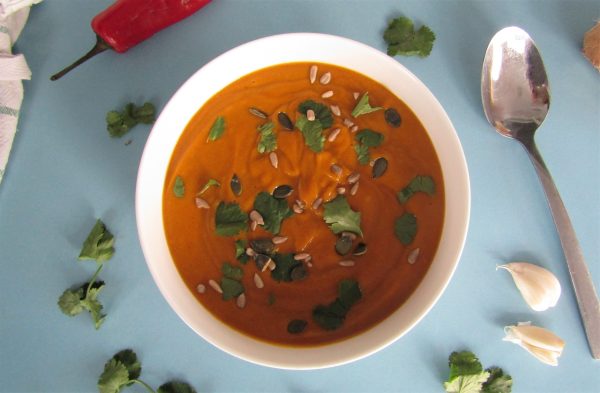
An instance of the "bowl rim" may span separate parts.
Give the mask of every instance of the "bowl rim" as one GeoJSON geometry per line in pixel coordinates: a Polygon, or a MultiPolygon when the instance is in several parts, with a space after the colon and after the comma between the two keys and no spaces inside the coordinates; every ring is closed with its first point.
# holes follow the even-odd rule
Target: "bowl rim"
{"type": "Polygon", "coordinates": [[[415,75],[394,59],[368,45],[346,38],[322,33],[287,33],[260,38],[230,49],[203,66],[184,82],[168,101],[156,121],[147,140],[139,165],[135,197],[136,222],[140,244],[149,270],[162,295],[173,310],[189,327],[211,344],[234,356],[256,364],[283,369],[317,369],[345,364],[365,357],[393,343],[413,328],[432,308],[444,292],[457,267],[466,239],[470,215],[471,201],[468,168],[459,138],[448,116],[439,102],[431,92],[415,75]],[[359,72],[385,85],[411,108],[423,124],[433,143],[442,167],[446,200],[444,223],[438,250],[426,275],[409,299],[398,309],[379,324],[360,334],[339,342],[315,347],[300,348],[282,346],[261,341],[245,335],[221,322],[201,305],[184,283],[171,258],[165,238],[162,214],[162,194],[164,182],[172,151],[187,123],[205,101],[228,84],[253,71],[273,65],[300,61],[336,64],[359,72]]]}

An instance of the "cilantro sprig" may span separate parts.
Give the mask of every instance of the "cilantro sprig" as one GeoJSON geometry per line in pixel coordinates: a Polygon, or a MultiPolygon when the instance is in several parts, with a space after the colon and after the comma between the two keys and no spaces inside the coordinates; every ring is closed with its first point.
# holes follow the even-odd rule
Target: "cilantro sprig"
{"type": "Polygon", "coordinates": [[[295,125],[295,127],[299,129],[303,135],[306,147],[307,146],[313,151],[317,153],[321,152],[323,149],[325,140],[325,136],[323,134],[323,130],[324,128],[321,122],[317,119],[309,121],[305,115],[301,114],[302,115],[298,115],[295,125]]]}
{"type": "Polygon", "coordinates": [[[122,111],[109,111],[106,116],[107,130],[111,137],[121,137],[127,133],[132,128],[139,123],[150,124],[155,121],[155,115],[156,111],[154,106],[151,102],[147,102],[138,108],[134,103],[129,103],[124,107],[122,111]]]}
{"type": "Polygon", "coordinates": [[[89,312],[94,322],[95,328],[99,329],[105,319],[106,315],[102,313],[103,306],[97,298],[105,285],[104,281],[96,280],[96,279],[103,267],[102,263],[96,271],[90,280],[78,287],[65,290],[58,300],[59,307],[64,314],[73,317],[85,311],[89,312]]]}
{"type": "Polygon", "coordinates": [[[449,358],[449,363],[450,371],[448,379],[443,385],[447,393],[510,393],[512,389],[512,379],[509,375],[504,374],[503,370],[497,367],[492,367],[484,370],[478,358],[470,351],[452,352],[449,358]]]}
{"type": "Polygon", "coordinates": [[[222,116],[218,116],[213,123],[209,131],[208,140],[209,141],[214,141],[220,138],[223,134],[225,132],[226,124],[225,118],[222,116]]]}
{"type": "Polygon", "coordinates": [[[336,198],[324,204],[324,212],[323,216],[325,221],[333,232],[334,234],[338,234],[342,232],[352,232],[362,237],[362,231],[360,227],[361,219],[361,213],[352,210],[345,196],[339,194],[336,198]]]}
{"type": "Polygon", "coordinates": [[[419,175],[412,179],[408,185],[398,192],[397,196],[399,201],[403,204],[407,202],[414,194],[418,192],[422,192],[426,194],[432,196],[435,192],[435,184],[433,178],[429,176],[423,176],[419,175]]]}
{"type": "Polygon", "coordinates": [[[408,56],[412,56],[427,57],[431,52],[435,38],[434,32],[427,26],[423,25],[417,30],[414,29],[414,25],[411,19],[402,16],[391,21],[385,31],[383,37],[385,41],[388,45],[387,50],[388,55],[393,56],[398,54],[408,56]]]}
{"type": "Polygon", "coordinates": [[[99,378],[97,385],[100,393],[118,393],[124,388],[136,384],[142,385],[149,393],[197,393],[192,386],[185,382],[173,380],[165,383],[159,387],[156,391],[145,382],[140,379],[142,368],[141,364],[138,360],[136,353],[130,349],[126,349],[120,351],[105,363],[104,369],[99,378]]]}
{"type": "Polygon", "coordinates": [[[370,148],[380,146],[383,142],[384,138],[383,134],[373,130],[369,129],[364,129],[356,133],[355,139],[358,143],[353,146],[357,155],[358,160],[361,165],[365,165],[369,163],[370,157],[370,148]]]}
{"type": "Polygon", "coordinates": [[[276,136],[274,132],[275,126],[273,122],[270,121],[257,127],[257,130],[259,134],[258,152],[262,154],[274,151],[277,147],[277,141],[276,136]]]}
{"type": "Polygon", "coordinates": [[[352,116],[356,118],[356,117],[383,109],[383,107],[372,107],[369,102],[369,97],[368,92],[365,92],[359,100],[355,107],[351,112],[352,116]]]}
{"type": "Polygon", "coordinates": [[[314,308],[312,313],[313,319],[319,326],[326,330],[335,330],[342,326],[347,314],[352,306],[363,296],[357,281],[353,280],[343,280],[339,283],[338,292],[338,297],[331,303],[327,305],[319,305],[314,308]]]}
{"type": "Polygon", "coordinates": [[[81,260],[94,260],[99,263],[109,260],[113,256],[115,251],[114,247],[114,237],[101,220],[98,218],[95,224],[88,236],[85,240],[78,258],[81,260]]]}

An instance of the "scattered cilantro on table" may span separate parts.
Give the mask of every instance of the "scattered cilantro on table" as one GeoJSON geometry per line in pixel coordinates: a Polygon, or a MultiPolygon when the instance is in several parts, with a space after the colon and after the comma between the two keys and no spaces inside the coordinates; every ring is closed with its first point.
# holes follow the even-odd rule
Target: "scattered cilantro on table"
{"type": "Polygon", "coordinates": [[[216,212],[215,219],[216,233],[221,236],[233,236],[246,229],[248,222],[248,218],[247,214],[243,212],[237,203],[228,203],[221,201],[217,207],[216,212]]]}
{"type": "Polygon", "coordinates": [[[432,196],[435,192],[435,184],[433,180],[430,176],[417,176],[412,179],[410,183],[400,191],[398,192],[397,196],[399,201],[403,204],[407,202],[414,194],[418,192],[422,192],[426,194],[432,196]]]}
{"type": "Polygon", "coordinates": [[[500,368],[495,367],[489,368],[484,371],[479,359],[470,351],[464,351],[460,352],[454,352],[450,355],[449,360],[450,373],[447,381],[443,383],[447,393],[510,393],[512,389],[512,378],[504,373],[500,368]]]}
{"type": "Polygon", "coordinates": [[[109,111],[106,116],[107,129],[111,137],[121,137],[127,133],[132,128],[139,123],[150,124],[155,121],[155,108],[153,104],[149,102],[145,102],[142,106],[138,107],[132,103],[127,104],[122,111],[109,111]]]}
{"type": "Polygon", "coordinates": [[[398,54],[408,56],[412,56],[416,55],[420,57],[427,57],[431,52],[435,38],[434,32],[428,27],[424,25],[415,31],[412,20],[406,17],[402,16],[391,21],[385,31],[383,37],[388,46],[387,51],[388,55],[393,56],[398,54]]]}
{"type": "Polygon", "coordinates": [[[361,216],[360,212],[356,212],[352,210],[345,196],[339,195],[331,201],[324,203],[324,211],[323,216],[325,221],[333,232],[334,234],[338,234],[342,232],[352,232],[362,237],[362,231],[360,227],[361,216]]]}
{"type": "Polygon", "coordinates": [[[104,369],[98,380],[97,386],[100,393],[118,393],[124,388],[136,384],[142,385],[149,393],[196,393],[195,389],[190,385],[181,381],[169,381],[160,386],[156,391],[150,387],[147,383],[139,379],[142,370],[141,363],[138,361],[136,353],[130,349],[118,351],[111,359],[105,363],[104,369]]]}
{"type": "Polygon", "coordinates": [[[277,143],[276,136],[274,132],[275,127],[274,123],[270,121],[257,127],[257,130],[259,133],[258,152],[262,154],[274,151],[277,147],[277,143]]]}
{"type": "Polygon", "coordinates": [[[383,107],[372,107],[369,102],[369,97],[368,93],[364,93],[354,108],[351,113],[353,117],[357,118],[356,117],[383,109],[383,107]]]}
{"type": "Polygon", "coordinates": [[[214,141],[220,138],[223,134],[225,130],[226,125],[225,118],[222,116],[218,116],[214,122],[213,123],[209,131],[208,140],[209,141],[214,141]]]}
{"type": "Polygon", "coordinates": [[[370,159],[369,149],[372,147],[376,147],[380,146],[383,142],[384,138],[383,134],[377,132],[370,129],[362,129],[355,135],[355,139],[358,143],[354,145],[355,152],[356,152],[358,161],[362,165],[367,165],[370,159]]]}
{"type": "Polygon", "coordinates": [[[358,284],[355,280],[343,280],[339,283],[338,290],[338,296],[333,302],[328,305],[319,305],[314,308],[312,315],[315,322],[324,329],[329,330],[334,330],[339,328],[343,323],[351,307],[362,297],[362,293],[358,284]]]}
{"type": "Polygon", "coordinates": [[[95,224],[88,236],[85,240],[78,258],[81,260],[94,260],[100,263],[110,259],[114,254],[115,250],[113,246],[114,244],[114,238],[103,222],[98,218],[95,224]]]}
{"type": "Polygon", "coordinates": [[[280,232],[282,221],[287,218],[293,215],[293,213],[285,199],[278,199],[266,192],[260,192],[256,197],[253,208],[260,213],[264,221],[264,229],[274,234],[278,234],[280,232]]]}
{"type": "Polygon", "coordinates": [[[104,265],[100,265],[91,279],[87,282],[78,287],[65,290],[58,300],[59,307],[64,314],[73,317],[85,311],[89,312],[94,322],[95,328],[99,329],[105,319],[106,315],[102,313],[103,307],[97,298],[104,287],[104,281],[95,280],[104,265]]]}

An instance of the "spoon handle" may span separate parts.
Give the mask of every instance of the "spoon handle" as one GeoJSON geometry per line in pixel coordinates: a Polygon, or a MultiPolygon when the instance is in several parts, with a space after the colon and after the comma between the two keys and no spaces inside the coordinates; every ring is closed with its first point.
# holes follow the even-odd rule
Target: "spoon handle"
{"type": "Polygon", "coordinates": [[[600,305],[593,282],[585,261],[571,221],[553,180],[532,138],[528,140],[520,140],[527,151],[541,182],[548,201],[561,243],[571,278],[589,346],[594,359],[600,359],[600,305]]]}

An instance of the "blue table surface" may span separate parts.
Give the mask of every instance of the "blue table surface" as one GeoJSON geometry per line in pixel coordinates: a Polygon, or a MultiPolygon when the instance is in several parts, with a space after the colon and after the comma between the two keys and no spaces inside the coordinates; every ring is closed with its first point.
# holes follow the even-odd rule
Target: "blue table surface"
{"type": "MultiPolygon", "coordinates": [[[[515,1],[217,0],[193,16],[145,41],[125,54],[103,53],[55,83],[47,78],[90,48],[95,40],[88,21],[112,1],[47,0],[33,8],[26,27],[14,50],[25,54],[34,77],[26,82],[18,132],[0,194],[0,392],[93,392],[105,361],[122,348],[134,348],[143,363],[142,379],[154,387],[171,378],[187,380],[202,392],[441,392],[448,373],[447,358],[452,351],[467,349],[476,353],[485,367],[498,365],[514,377],[514,392],[600,392],[600,362],[591,359],[560,244],[541,186],[522,147],[496,134],[485,120],[480,101],[480,71],[483,54],[492,35],[504,26],[519,25],[536,40],[547,66],[552,92],[552,108],[536,139],[568,209],[596,287],[600,288],[600,74],[581,55],[582,37],[600,15],[600,1],[515,1]],[[438,36],[429,58],[396,57],[431,89],[451,118],[463,146],[469,168],[472,191],[471,218],[467,241],[458,267],[446,291],[428,315],[403,338],[374,355],[348,365],[315,371],[286,371],[257,366],[221,352],[190,330],[168,306],[150,276],[138,240],[133,207],[137,169],[150,126],[137,126],[125,139],[110,139],[105,129],[104,114],[129,102],[153,101],[159,109],[193,72],[218,55],[244,42],[276,33],[305,31],[328,33],[351,38],[385,51],[382,33],[389,19],[403,14],[430,26],[438,36]],[[116,237],[117,252],[101,275],[108,285],[100,297],[109,316],[100,330],[95,331],[87,314],[68,319],[55,304],[64,289],[90,278],[94,265],[76,261],[83,240],[97,217],[101,217],[116,237]],[[507,273],[494,268],[513,259],[539,263],[556,273],[564,291],[556,308],[540,313],[529,310],[507,273]],[[520,348],[503,340],[503,326],[527,320],[554,331],[567,342],[558,367],[544,365],[520,348]]],[[[136,385],[128,391],[144,391],[136,385]]]]}

